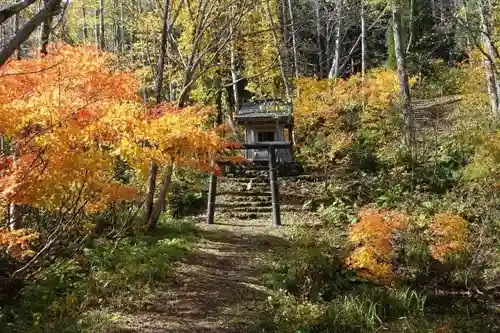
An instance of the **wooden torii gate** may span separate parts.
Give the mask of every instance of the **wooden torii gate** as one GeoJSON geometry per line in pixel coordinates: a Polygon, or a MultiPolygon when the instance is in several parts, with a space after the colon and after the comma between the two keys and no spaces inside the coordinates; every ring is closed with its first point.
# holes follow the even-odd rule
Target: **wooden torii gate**
{"type": "MultiPolygon", "coordinates": [[[[263,143],[243,143],[239,149],[268,149],[269,179],[272,202],[272,225],[276,227],[281,225],[281,219],[279,197],[279,191],[277,170],[276,149],[288,149],[292,146],[290,142],[267,142],[263,143]]],[[[217,176],[213,172],[210,176],[209,185],[207,216],[206,220],[207,224],[214,224],[215,210],[217,176]]]]}

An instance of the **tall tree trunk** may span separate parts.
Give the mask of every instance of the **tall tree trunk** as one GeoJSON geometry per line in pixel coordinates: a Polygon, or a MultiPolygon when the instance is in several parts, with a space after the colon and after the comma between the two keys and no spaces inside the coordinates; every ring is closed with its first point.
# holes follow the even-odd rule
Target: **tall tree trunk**
{"type": "Polygon", "coordinates": [[[124,53],[125,43],[125,37],[124,18],[123,5],[123,1],[119,1],[119,10],[120,20],[119,24],[120,36],[120,43],[119,48],[120,52],[124,53]]]}
{"type": "Polygon", "coordinates": [[[491,38],[491,8],[489,4],[486,0],[480,0],[478,6],[481,24],[481,39],[485,48],[484,57],[484,62],[486,73],[486,77],[488,92],[489,93],[492,112],[500,114],[500,85],[498,72],[495,64],[496,54],[495,47],[491,38]]]}
{"type": "MultiPolygon", "coordinates": [[[[47,48],[50,41],[50,35],[52,27],[51,28],[53,15],[50,15],[44,20],[42,28],[41,38],[41,42],[40,51],[43,55],[47,55],[49,53],[48,52],[47,48]]],[[[47,7],[49,0],[44,0],[45,7],[47,7]]]]}
{"type": "Polygon", "coordinates": [[[163,82],[165,61],[167,52],[169,28],[169,24],[170,0],[165,0],[164,6],[163,17],[163,22],[161,40],[160,49],[156,68],[155,85],[155,98],[157,104],[161,103],[162,99],[163,82]]]}
{"type": "Polygon", "coordinates": [[[410,154],[412,154],[415,140],[414,116],[411,107],[411,100],[409,83],[405,57],[402,47],[401,24],[401,5],[396,1],[392,6],[393,33],[395,54],[397,65],[397,69],[399,80],[401,97],[402,99],[402,107],[404,123],[404,143],[410,154]]]}
{"type": "Polygon", "coordinates": [[[296,29],[294,21],[294,16],[292,4],[292,0],[288,0],[288,9],[289,13],[290,25],[292,41],[293,64],[293,72],[296,78],[300,77],[299,76],[298,53],[296,38],[296,29]]]}
{"type": "MultiPolygon", "coordinates": [[[[159,105],[162,101],[162,94],[164,78],[164,70],[166,55],[168,50],[167,48],[168,44],[169,26],[170,0],[165,0],[164,6],[162,32],[160,48],[156,69],[155,83],[154,90],[156,102],[159,105]]],[[[151,229],[151,221],[154,221],[153,229],[156,224],[158,217],[155,218],[155,213],[158,209],[154,200],[154,196],[156,189],[156,182],[158,170],[158,166],[154,160],[151,164],[148,184],[148,188],[146,210],[146,214],[145,219],[150,229],[151,229]]],[[[162,207],[157,214],[160,214],[163,209],[162,207]]]]}
{"type": "Polygon", "coordinates": [[[330,79],[333,78],[339,77],[340,73],[339,72],[340,62],[341,42],[341,38],[343,26],[343,0],[337,0],[337,6],[336,10],[337,18],[337,22],[335,30],[335,48],[333,61],[328,75],[330,79]]]}
{"type": "MultiPolygon", "coordinates": [[[[234,102],[234,113],[238,113],[240,106],[240,102],[238,86],[238,77],[236,59],[236,50],[234,41],[232,41],[230,45],[230,64],[232,83],[232,87],[234,102]]],[[[232,21],[229,26],[230,32],[231,36],[232,35],[234,34],[232,21]]],[[[231,113],[231,115],[230,114],[232,120],[233,118],[231,113]]]]}
{"type": "Polygon", "coordinates": [[[99,27],[100,31],[99,36],[99,47],[101,50],[105,50],[105,35],[104,16],[104,0],[100,0],[99,17],[99,27]]]}
{"type": "Polygon", "coordinates": [[[281,11],[283,31],[282,55],[285,63],[286,61],[287,63],[286,59],[288,59],[288,50],[287,46],[289,41],[289,35],[288,16],[287,9],[286,0],[279,1],[280,5],[281,3],[281,11]]]}
{"type": "Polygon", "coordinates": [[[323,65],[324,67],[323,52],[322,47],[321,20],[321,14],[319,0],[315,0],[315,12],[316,26],[317,44],[316,42],[318,61],[318,79],[322,79],[323,78],[324,70],[323,65]]]}
{"type": "Polygon", "coordinates": [[[169,165],[166,170],[160,190],[158,197],[154,204],[153,210],[147,224],[148,230],[151,231],[155,229],[161,214],[164,210],[166,206],[167,198],[170,188],[172,178],[173,170],[173,166],[169,165]]]}
{"type": "Polygon", "coordinates": [[[99,9],[95,9],[95,24],[94,28],[95,34],[95,44],[98,48],[100,41],[100,30],[99,19],[100,21],[99,9]]]}
{"type": "MultiPolygon", "coordinates": [[[[40,24],[37,28],[37,37],[38,45],[41,45],[42,37],[43,24],[40,24]]],[[[37,13],[39,13],[42,9],[42,0],[38,0],[37,7],[37,13]]]]}
{"type": "Polygon", "coordinates": [[[409,53],[412,46],[413,40],[414,30],[414,26],[413,22],[414,20],[415,0],[410,0],[410,9],[409,7],[410,15],[408,25],[409,25],[408,30],[408,37],[409,35],[407,42],[406,49],[405,53],[408,54],[409,53]]]}
{"type": "Polygon", "coordinates": [[[274,41],[276,53],[280,69],[280,72],[285,88],[286,97],[288,102],[292,102],[292,96],[291,87],[287,76],[283,58],[282,49],[280,46],[275,24],[272,13],[270,4],[270,0],[266,0],[266,6],[268,14],[268,18],[271,32],[274,41]]]}
{"type": "Polygon", "coordinates": [[[361,21],[361,74],[363,78],[365,77],[366,73],[366,63],[367,59],[366,54],[366,26],[365,5],[365,0],[361,0],[361,15],[360,13],[361,21]]]}
{"type": "Polygon", "coordinates": [[[0,25],[0,46],[3,50],[3,48],[6,43],[5,33],[5,29],[3,25],[0,25]]]}
{"type": "MultiPolygon", "coordinates": [[[[14,36],[18,33],[20,24],[20,15],[21,14],[17,13],[16,14],[14,17],[14,24],[13,22],[14,27],[13,32],[14,30],[13,36],[14,36]]],[[[19,46],[16,50],[14,54],[14,55],[17,60],[21,60],[21,46],[19,46]]]]}
{"type": "Polygon", "coordinates": [[[88,31],[86,19],[86,8],[84,4],[82,6],[82,39],[84,43],[87,41],[88,37],[88,31]]]}

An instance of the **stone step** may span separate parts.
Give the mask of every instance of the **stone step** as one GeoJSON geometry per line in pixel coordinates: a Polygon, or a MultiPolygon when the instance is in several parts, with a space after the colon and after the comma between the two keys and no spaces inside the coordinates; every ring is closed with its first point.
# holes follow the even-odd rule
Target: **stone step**
{"type": "Polygon", "coordinates": [[[268,205],[269,206],[253,207],[241,207],[225,208],[221,210],[222,212],[237,213],[271,213],[272,211],[272,206],[268,205]]]}
{"type": "Polygon", "coordinates": [[[226,216],[230,218],[233,218],[243,220],[253,220],[260,219],[271,218],[271,214],[269,213],[257,213],[249,212],[251,213],[245,212],[235,212],[231,213],[227,213],[223,215],[226,216]]]}
{"type": "MultiPolygon", "coordinates": [[[[245,183],[241,182],[242,183],[235,182],[231,183],[227,182],[228,183],[219,183],[217,187],[220,189],[227,189],[229,188],[242,189],[242,191],[246,191],[247,190],[248,182],[245,183]]],[[[270,185],[267,181],[266,183],[252,183],[251,185],[251,189],[270,189],[270,185]]]]}
{"type": "MultiPolygon", "coordinates": [[[[269,201],[253,202],[230,202],[219,204],[221,203],[216,203],[216,209],[227,211],[258,211],[262,209],[266,210],[267,208],[272,209],[272,202],[270,199],[269,201]]],[[[284,211],[301,211],[303,206],[302,204],[295,204],[283,202],[280,202],[280,209],[284,211]]]]}
{"type": "Polygon", "coordinates": [[[272,196],[270,191],[221,191],[217,193],[220,195],[226,195],[240,197],[265,196],[268,197],[272,196]]]}
{"type": "MultiPolygon", "coordinates": [[[[270,204],[271,205],[261,206],[239,207],[229,207],[221,208],[220,211],[223,212],[231,212],[235,213],[239,212],[256,213],[271,213],[272,211],[272,205],[270,204]]],[[[302,207],[290,205],[280,205],[280,211],[283,212],[295,212],[302,211],[302,207]]]]}
{"type": "Polygon", "coordinates": [[[217,196],[216,200],[216,204],[221,204],[238,203],[247,202],[245,203],[266,202],[271,202],[271,197],[270,195],[266,196],[261,196],[255,195],[257,196],[248,196],[244,197],[240,196],[217,196]]]}
{"type": "Polygon", "coordinates": [[[269,184],[269,178],[260,178],[262,177],[256,178],[249,177],[245,177],[243,178],[219,178],[218,180],[218,184],[240,184],[245,185],[252,181],[252,185],[267,184],[269,184]]]}
{"type": "Polygon", "coordinates": [[[220,177],[216,180],[223,183],[228,182],[233,182],[248,183],[251,179],[253,183],[262,182],[267,182],[269,178],[267,175],[261,175],[257,176],[253,176],[233,177],[235,178],[227,177],[220,177]]]}
{"type": "Polygon", "coordinates": [[[253,207],[265,207],[270,206],[270,200],[269,203],[266,199],[266,201],[242,202],[240,201],[229,202],[223,203],[216,203],[216,208],[227,209],[242,207],[252,208],[253,207]]]}
{"type": "Polygon", "coordinates": [[[245,189],[236,188],[232,187],[233,188],[221,188],[219,189],[217,194],[220,195],[228,195],[238,197],[259,196],[261,195],[266,196],[270,193],[270,189],[268,188],[252,188],[252,190],[248,191],[245,189]],[[237,193],[239,194],[234,194],[237,193]]]}

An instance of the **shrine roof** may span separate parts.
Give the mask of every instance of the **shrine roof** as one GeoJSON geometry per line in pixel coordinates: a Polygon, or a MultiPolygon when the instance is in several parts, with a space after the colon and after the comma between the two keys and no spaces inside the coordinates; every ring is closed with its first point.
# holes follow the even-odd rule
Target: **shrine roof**
{"type": "Polygon", "coordinates": [[[288,120],[291,116],[291,109],[290,104],[279,100],[262,100],[260,101],[255,101],[243,104],[239,111],[237,112],[236,117],[236,121],[268,121],[272,122],[278,120],[288,120]]]}

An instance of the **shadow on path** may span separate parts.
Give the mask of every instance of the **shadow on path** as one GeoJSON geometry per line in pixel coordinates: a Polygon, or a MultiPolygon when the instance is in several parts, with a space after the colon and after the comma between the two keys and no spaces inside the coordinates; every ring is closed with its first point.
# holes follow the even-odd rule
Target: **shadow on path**
{"type": "Polygon", "coordinates": [[[134,313],[123,314],[123,328],[121,332],[153,333],[168,332],[182,333],[215,332],[223,333],[264,332],[258,326],[262,313],[258,307],[268,295],[260,280],[273,255],[286,249],[288,245],[285,239],[277,235],[270,235],[269,230],[262,228],[235,228],[227,226],[201,226],[200,240],[196,251],[182,262],[175,272],[175,282],[169,290],[157,294],[154,300],[146,310],[134,313]]]}

